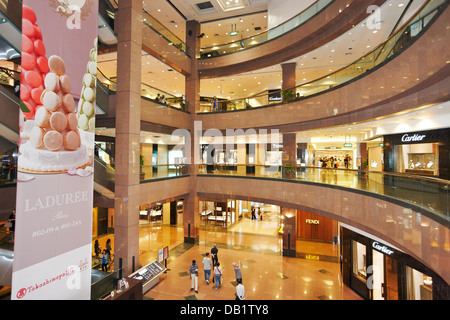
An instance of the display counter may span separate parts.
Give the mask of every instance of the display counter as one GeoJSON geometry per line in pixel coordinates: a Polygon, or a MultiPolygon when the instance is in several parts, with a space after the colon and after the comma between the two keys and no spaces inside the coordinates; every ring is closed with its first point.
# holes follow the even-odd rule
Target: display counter
{"type": "Polygon", "coordinates": [[[141,300],[143,299],[142,280],[134,279],[135,278],[131,278],[127,280],[128,282],[128,287],[124,289],[120,290],[114,290],[112,294],[106,297],[105,300],[141,300]]]}
{"type": "Polygon", "coordinates": [[[409,174],[422,175],[430,176],[434,176],[435,174],[434,170],[420,169],[405,169],[405,172],[409,174]]]}
{"type": "Polygon", "coordinates": [[[209,216],[208,219],[209,222],[215,222],[216,226],[219,222],[219,224],[222,224],[222,226],[225,226],[226,222],[226,216],[209,216]]]}
{"type": "Polygon", "coordinates": [[[151,263],[141,268],[129,276],[128,278],[134,279],[142,282],[142,294],[148,291],[157,284],[159,283],[161,275],[165,273],[167,269],[159,262],[155,260],[151,263]]]}

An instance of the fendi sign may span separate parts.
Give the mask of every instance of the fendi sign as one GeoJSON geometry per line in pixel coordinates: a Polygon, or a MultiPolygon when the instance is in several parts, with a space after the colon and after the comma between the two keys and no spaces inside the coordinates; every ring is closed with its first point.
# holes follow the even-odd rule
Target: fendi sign
{"type": "Polygon", "coordinates": [[[319,220],[307,219],[304,221],[308,224],[314,224],[319,225],[319,220]]]}

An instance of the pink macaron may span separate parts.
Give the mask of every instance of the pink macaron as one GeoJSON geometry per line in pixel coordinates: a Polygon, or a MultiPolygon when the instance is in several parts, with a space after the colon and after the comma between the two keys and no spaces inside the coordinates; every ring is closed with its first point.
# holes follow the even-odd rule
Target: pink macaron
{"type": "Polygon", "coordinates": [[[54,112],[58,110],[61,104],[61,100],[59,96],[54,92],[53,91],[45,90],[47,91],[43,92],[43,96],[42,100],[44,107],[48,109],[49,111],[54,112]]]}
{"type": "Polygon", "coordinates": [[[63,144],[63,137],[61,133],[57,131],[53,130],[49,130],[51,131],[46,132],[43,139],[44,144],[45,148],[51,151],[56,151],[60,149],[63,144]]]}
{"type": "Polygon", "coordinates": [[[75,150],[79,147],[81,143],[79,135],[74,131],[70,131],[66,133],[63,138],[63,144],[65,149],[71,151],[75,150]]]}
{"type": "Polygon", "coordinates": [[[50,124],[51,128],[57,131],[61,132],[65,130],[66,130],[68,121],[66,116],[64,113],[60,112],[56,111],[58,112],[54,112],[50,117],[50,124]]]}

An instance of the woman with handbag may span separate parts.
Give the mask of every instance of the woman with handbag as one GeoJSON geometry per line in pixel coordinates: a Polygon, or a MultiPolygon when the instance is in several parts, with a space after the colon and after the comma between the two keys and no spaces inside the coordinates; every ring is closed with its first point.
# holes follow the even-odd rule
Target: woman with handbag
{"type": "Polygon", "coordinates": [[[214,269],[215,280],[216,290],[221,286],[222,280],[221,282],[222,274],[222,270],[219,262],[217,262],[214,268],[214,269]]]}

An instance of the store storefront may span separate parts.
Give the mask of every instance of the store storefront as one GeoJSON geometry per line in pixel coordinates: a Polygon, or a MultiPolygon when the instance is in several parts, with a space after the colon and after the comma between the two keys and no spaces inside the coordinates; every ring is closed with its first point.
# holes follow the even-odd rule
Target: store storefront
{"type": "Polygon", "coordinates": [[[200,222],[200,226],[212,226],[221,227],[226,229],[230,227],[238,222],[242,219],[242,207],[237,207],[238,203],[234,200],[222,201],[205,201],[199,200],[200,222]]]}
{"type": "Polygon", "coordinates": [[[384,136],[384,170],[388,172],[395,172],[436,177],[443,179],[450,179],[450,146],[449,141],[450,133],[450,129],[433,130],[416,132],[410,132],[384,136]]]}
{"type": "Polygon", "coordinates": [[[450,293],[449,287],[444,280],[428,268],[410,256],[395,247],[362,232],[356,232],[353,228],[349,229],[341,224],[340,231],[340,259],[343,282],[365,299],[370,300],[448,300],[450,293]]]}
{"type": "Polygon", "coordinates": [[[297,239],[312,241],[317,241],[329,243],[336,243],[338,235],[338,222],[335,220],[315,214],[298,210],[297,211],[297,239]]]}
{"type": "Polygon", "coordinates": [[[154,203],[140,206],[139,217],[139,222],[141,225],[146,224],[151,224],[160,223],[164,225],[181,226],[183,222],[184,204],[184,199],[172,201],[154,203]]]}

